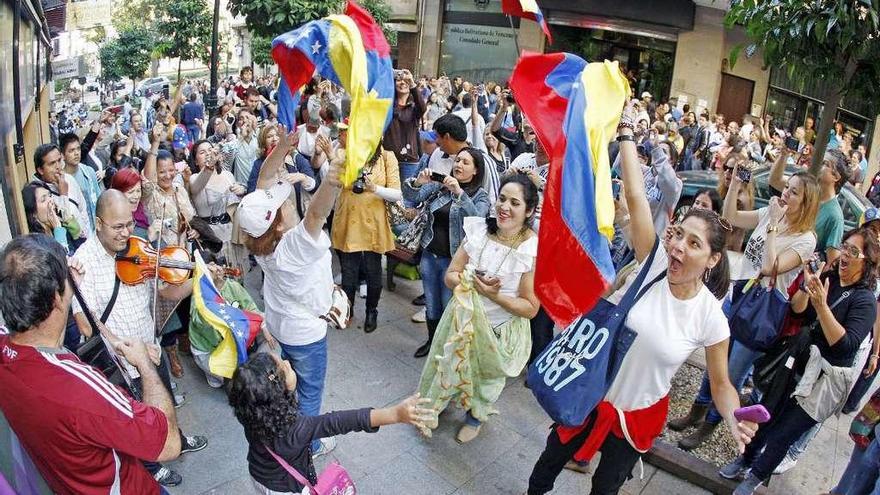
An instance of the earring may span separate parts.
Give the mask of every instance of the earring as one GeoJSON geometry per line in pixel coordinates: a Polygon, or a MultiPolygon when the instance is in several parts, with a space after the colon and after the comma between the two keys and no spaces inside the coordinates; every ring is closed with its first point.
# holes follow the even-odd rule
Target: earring
{"type": "Polygon", "coordinates": [[[711,271],[711,267],[704,272],[703,279],[704,282],[708,282],[711,271]]]}

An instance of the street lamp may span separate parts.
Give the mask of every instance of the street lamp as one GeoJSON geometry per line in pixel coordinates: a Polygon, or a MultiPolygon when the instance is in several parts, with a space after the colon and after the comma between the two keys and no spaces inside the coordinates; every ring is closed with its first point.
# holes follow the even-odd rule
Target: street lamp
{"type": "Polygon", "coordinates": [[[218,88],[218,72],[219,58],[218,35],[220,8],[220,0],[214,0],[213,24],[212,33],[210,76],[210,88],[209,93],[205,99],[206,106],[208,107],[210,119],[209,120],[209,127],[212,127],[214,117],[216,116],[218,104],[217,92],[218,88]]]}

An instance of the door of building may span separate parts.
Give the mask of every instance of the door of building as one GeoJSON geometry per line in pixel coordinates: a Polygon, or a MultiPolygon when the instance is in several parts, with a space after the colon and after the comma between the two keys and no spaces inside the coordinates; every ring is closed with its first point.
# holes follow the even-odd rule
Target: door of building
{"type": "Polygon", "coordinates": [[[743,116],[751,113],[751,107],[755,81],[724,73],[722,77],[721,87],[715,113],[720,113],[724,115],[727,122],[734,121],[741,122],[743,116]]]}

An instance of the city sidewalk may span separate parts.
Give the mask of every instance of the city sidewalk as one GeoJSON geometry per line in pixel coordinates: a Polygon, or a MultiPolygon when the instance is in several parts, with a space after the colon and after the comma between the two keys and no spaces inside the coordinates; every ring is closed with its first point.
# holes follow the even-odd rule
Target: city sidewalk
{"type": "MultiPolygon", "coordinates": [[[[466,445],[458,445],[454,438],[464,413],[451,407],[443,415],[432,439],[423,438],[411,426],[397,425],[384,427],[376,434],[356,433],[338,437],[338,447],[329,457],[340,462],[351,474],[361,494],[524,494],[529,474],[542,449],[550,422],[520,378],[510,380],[497,405],[501,413],[488,422],[477,439],[466,445]]],[[[413,359],[412,354],[425,337],[424,325],[411,323],[410,315],[418,309],[409,302],[422,291],[419,283],[399,279],[396,293],[384,291],[379,310],[380,328],[369,336],[361,330],[364,308],[362,298],[356,301],[354,326],[347,330],[329,332],[329,362],[323,409],[327,411],[371,406],[380,407],[394,404],[415,391],[424,359],[413,359]]],[[[187,404],[178,410],[178,417],[186,433],[208,435],[209,447],[168,464],[182,474],[185,482],[169,491],[174,494],[252,494],[246,459],[246,444],[241,428],[228,405],[223,390],[209,389],[200,371],[185,358],[186,376],[178,381],[179,389],[187,394],[187,404]]],[[[847,421],[824,427],[799,465],[781,481],[771,485],[771,493],[815,494],[826,490],[844,468],[851,444],[845,436],[847,421]]],[[[621,494],[702,494],[707,492],[645,463],[641,478],[638,464],[621,494]]],[[[589,476],[564,470],[557,483],[555,494],[587,494],[590,486],[589,476]]],[[[328,461],[320,461],[319,469],[328,461]]]]}

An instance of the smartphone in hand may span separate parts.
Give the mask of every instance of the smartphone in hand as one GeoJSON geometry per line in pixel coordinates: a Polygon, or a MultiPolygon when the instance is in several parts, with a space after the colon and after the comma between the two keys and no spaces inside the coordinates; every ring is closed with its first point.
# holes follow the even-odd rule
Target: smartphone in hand
{"type": "Polygon", "coordinates": [[[432,171],[430,175],[431,180],[443,184],[446,179],[447,175],[438,172],[432,171]]]}

